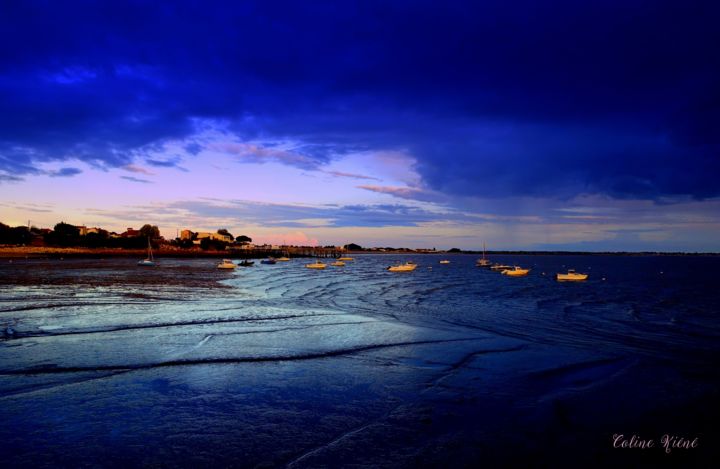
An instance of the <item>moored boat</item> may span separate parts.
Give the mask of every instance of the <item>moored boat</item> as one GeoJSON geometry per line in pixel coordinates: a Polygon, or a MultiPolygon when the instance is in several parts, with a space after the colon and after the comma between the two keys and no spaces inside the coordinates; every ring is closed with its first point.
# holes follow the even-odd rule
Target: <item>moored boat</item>
{"type": "Polygon", "coordinates": [[[325,269],[327,265],[321,262],[317,261],[315,262],[310,264],[306,264],[305,266],[306,268],[320,270],[325,269]]]}
{"type": "Polygon", "coordinates": [[[261,260],[261,263],[264,264],[270,264],[268,265],[276,264],[277,260],[272,257],[269,257],[266,259],[261,260]]]}
{"type": "Polygon", "coordinates": [[[417,264],[411,262],[407,262],[403,264],[399,264],[387,267],[387,270],[391,272],[406,272],[413,271],[417,268],[417,264]]]}
{"type": "Polygon", "coordinates": [[[442,264],[450,264],[450,261],[448,260],[440,260],[439,263],[442,264]]]}
{"type": "Polygon", "coordinates": [[[231,259],[223,259],[221,263],[217,265],[218,270],[219,269],[229,269],[227,270],[235,269],[236,265],[233,263],[231,259]]]}
{"type": "Polygon", "coordinates": [[[477,260],[476,262],[476,266],[479,267],[483,267],[487,268],[491,267],[492,263],[487,259],[485,257],[485,242],[483,242],[483,251],[482,258],[477,260]]]}
{"type": "Polygon", "coordinates": [[[343,256],[338,258],[339,261],[353,261],[354,259],[355,258],[343,256]]]}
{"type": "Polygon", "coordinates": [[[513,267],[508,265],[500,264],[495,264],[490,266],[490,269],[496,271],[502,271],[512,269],[513,267]]]}
{"type": "Polygon", "coordinates": [[[525,269],[518,267],[520,266],[515,266],[514,268],[501,271],[501,274],[508,276],[514,277],[527,276],[530,271],[530,269],[525,269]]]}
{"type": "Polygon", "coordinates": [[[237,265],[244,267],[249,267],[254,265],[254,261],[244,260],[237,265]]]}
{"type": "Polygon", "coordinates": [[[281,262],[287,262],[291,260],[289,257],[283,256],[284,257],[277,258],[276,261],[281,262]]]}
{"type": "Polygon", "coordinates": [[[137,265],[140,266],[156,266],[156,263],[154,259],[151,246],[150,240],[148,237],[148,254],[146,259],[139,261],[138,261],[137,265]]]}
{"type": "Polygon", "coordinates": [[[555,278],[559,281],[583,281],[588,278],[588,274],[575,272],[575,269],[569,269],[567,273],[557,273],[555,278]]]}
{"type": "Polygon", "coordinates": [[[332,262],[330,265],[332,266],[341,267],[346,265],[345,262],[338,260],[339,261],[332,262]]]}

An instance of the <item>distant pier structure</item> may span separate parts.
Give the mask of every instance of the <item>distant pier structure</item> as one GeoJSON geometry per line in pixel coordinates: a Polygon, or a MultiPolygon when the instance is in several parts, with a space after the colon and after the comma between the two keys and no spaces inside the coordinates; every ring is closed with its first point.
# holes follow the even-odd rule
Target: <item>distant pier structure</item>
{"type": "Polygon", "coordinates": [[[255,246],[251,248],[241,249],[232,249],[232,254],[244,258],[277,257],[285,256],[289,257],[306,258],[310,257],[321,258],[334,258],[341,257],[345,251],[342,247],[324,247],[302,246],[275,246],[269,247],[259,246],[255,246]]]}

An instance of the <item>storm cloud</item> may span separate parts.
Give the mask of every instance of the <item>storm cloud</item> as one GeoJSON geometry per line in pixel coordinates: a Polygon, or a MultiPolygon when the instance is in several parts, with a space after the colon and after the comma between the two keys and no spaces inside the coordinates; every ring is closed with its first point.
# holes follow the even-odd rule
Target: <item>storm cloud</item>
{"type": "Polygon", "coordinates": [[[415,158],[424,189],[453,196],[502,198],[518,195],[562,199],[584,194],[601,194],[620,199],[714,198],[720,195],[720,89],[720,58],[714,48],[720,43],[719,6],[710,2],[455,2],[254,2],[149,4],[145,2],[101,3],[12,2],[4,5],[0,21],[0,38],[6,46],[0,53],[0,182],[36,173],[39,163],[74,159],[100,168],[123,167],[144,161],[156,167],[173,166],[184,156],[202,158],[203,147],[191,140],[201,121],[223,121],[235,145],[225,149],[247,162],[273,161],[305,169],[319,169],[350,151],[405,150],[415,158]],[[152,151],[168,141],[187,141],[184,155],[159,160],[152,151]],[[257,140],[299,142],[294,151],[251,145],[257,140]]]}

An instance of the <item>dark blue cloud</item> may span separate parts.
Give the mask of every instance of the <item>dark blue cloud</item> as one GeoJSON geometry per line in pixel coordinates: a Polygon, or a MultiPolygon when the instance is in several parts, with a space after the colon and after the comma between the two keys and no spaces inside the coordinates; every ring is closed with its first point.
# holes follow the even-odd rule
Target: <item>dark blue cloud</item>
{"type": "MultiPolygon", "coordinates": [[[[227,3],[173,2],[168,4],[80,2],[5,2],[0,20],[0,40],[6,45],[0,51],[0,169],[10,175],[32,174],[39,162],[76,158],[101,167],[127,165],[137,158],[139,149],[192,135],[196,119],[221,119],[240,137],[291,138],[307,143],[301,153],[321,165],[345,152],[362,149],[408,149],[418,158],[418,170],[428,188],[451,195],[569,197],[583,192],[652,199],[686,195],[703,199],[720,195],[720,106],[719,5],[709,2],[629,1],[595,2],[391,2],[235,2],[227,3]]],[[[188,154],[201,155],[202,147],[196,143],[186,146],[188,154]]]]}
{"type": "Polygon", "coordinates": [[[120,176],[122,179],[133,182],[145,184],[152,184],[152,181],[145,179],[135,177],[131,176],[120,176]]]}
{"type": "Polygon", "coordinates": [[[187,169],[183,168],[180,164],[182,160],[180,156],[176,156],[169,159],[161,160],[153,158],[146,158],[145,161],[148,164],[155,167],[166,168],[174,168],[178,169],[182,171],[187,171],[187,169]]]}
{"type": "Polygon", "coordinates": [[[71,177],[82,173],[82,170],[76,168],[68,167],[57,170],[48,171],[48,175],[52,177],[71,177]]]}

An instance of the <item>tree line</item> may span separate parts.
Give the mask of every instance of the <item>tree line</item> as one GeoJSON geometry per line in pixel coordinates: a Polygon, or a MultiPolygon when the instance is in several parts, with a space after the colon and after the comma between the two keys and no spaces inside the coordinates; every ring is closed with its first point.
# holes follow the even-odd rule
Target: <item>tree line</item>
{"type": "MultiPolygon", "coordinates": [[[[56,224],[53,230],[43,230],[36,227],[18,226],[12,227],[0,222],[0,245],[40,245],[56,247],[120,248],[129,249],[141,249],[146,247],[149,241],[155,247],[164,242],[157,225],[145,224],[138,230],[140,235],[122,237],[101,228],[81,236],[79,227],[63,222],[56,224]]],[[[252,239],[244,235],[235,237],[225,228],[217,230],[217,233],[229,237],[231,242],[214,239],[205,238],[200,241],[200,248],[204,250],[223,250],[227,245],[252,243],[252,239]]],[[[191,239],[180,240],[179,238],[172,240],[168,244],[181,248],[191,248],[195,245],[199,233],[193,233],[191,239]]]]}

